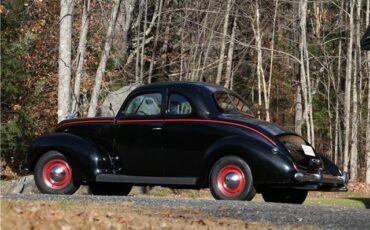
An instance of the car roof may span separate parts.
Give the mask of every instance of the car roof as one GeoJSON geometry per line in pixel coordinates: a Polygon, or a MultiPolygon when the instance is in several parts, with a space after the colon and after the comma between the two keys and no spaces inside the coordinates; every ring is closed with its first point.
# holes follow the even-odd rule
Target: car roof
{"type": "Polygon", "coordinates": [[[221,91],[226,91],[228,92],[229,90],[221,86],[216,85],[208,83],[200,82],[161,82],[159,83],[154,83],[138,87],[135,91],[148,90],[153,90],[162,88],[166,87],[183,88],[193,87],[196,88],[201,88],[208,91],[212,93],[214,92],[221,91]]]}

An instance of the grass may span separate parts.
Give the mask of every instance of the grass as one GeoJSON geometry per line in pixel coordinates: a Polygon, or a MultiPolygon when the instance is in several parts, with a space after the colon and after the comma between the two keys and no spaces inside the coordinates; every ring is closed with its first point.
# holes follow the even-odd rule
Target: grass
{"type": "Polygon", "coordinates": [[[306,205],[313,206],[333,207],[344,208],[353,208],[366,209],[370,209],[370,198],[310,198],[306,200],[304,204],[306,205]]]}

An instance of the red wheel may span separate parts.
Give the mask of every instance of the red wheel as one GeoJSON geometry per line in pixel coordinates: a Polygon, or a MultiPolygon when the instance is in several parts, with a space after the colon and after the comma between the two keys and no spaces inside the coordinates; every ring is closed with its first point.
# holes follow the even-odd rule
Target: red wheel
{"type": "Polygon", "coordinates": [[[255,190],[253,184],[253,178],[250,169],[248,165],[245,161],[238,157],[234,156],[226,156],[217,161],[213,167],[210,176],[210,186],[212,194],[216,199],[231,200],[252,200],[255,194],[255,190]]]}
{"type": "Polygon", "coordinates": [[[41,193],[56,194],[72,194],[79,188],[79,184],[73,180],[73,174],[72,169],[69,164],[64,155],[56,151],[49,151],[40,157],[35,166],[34,174],[35,182],[37,186],[41,193]]]}
{"type": "Polygon", "coordinates": [[[242,192],[244,187],[245,187],[246,180],[243,172],[238,166],[232,165],[228,165],[223,168],[222,168],[218,174],[217,179],[217,186],[221,193],[228,197],[232,198],[238,196],[242,192]]]}
{"type": "Polygon", "coordinates": [[[66,161],[64,160],[59,159],[55,159],[48,162],[44,165],[42,173],[42,177],[45,184],[50,188],[56,190],[62,189],[66,187],[71,182],[72,178],[72,171],[70,167],[66,161]]]}

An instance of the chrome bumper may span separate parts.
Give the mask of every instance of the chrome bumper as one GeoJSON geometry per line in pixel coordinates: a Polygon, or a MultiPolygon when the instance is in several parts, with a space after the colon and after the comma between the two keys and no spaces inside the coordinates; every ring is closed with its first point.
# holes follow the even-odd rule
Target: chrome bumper
{"type": "Polygon", "coordinates": [[[338,191],[347,191],[348,177],[348,173],[346,172],[343,173],[342,176],[334,176],[326,174],[321,173],[312,173],[314,174],[303,172],[298,172],[294,174],[294,178],[298,181],[301,182],[314,182],[322,184],[336,184],[338,189],[338,191]]]}

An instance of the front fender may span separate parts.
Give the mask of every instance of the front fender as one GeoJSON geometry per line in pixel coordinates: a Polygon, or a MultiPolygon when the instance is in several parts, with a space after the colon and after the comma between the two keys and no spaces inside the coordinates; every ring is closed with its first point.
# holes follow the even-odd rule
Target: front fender
{"type": "Polygon", "coordinates": [[[30,149],[27,155],[27,159],[29,170],[33,171],[36,163],[42,154],[44,154],[49,151],[54,150],[58,151],[64,155],[72,168],[74,179],[80,181],[91,181],[95,180],[96,175],[102,173],[112,173],[112,167],[111,160],[108,153],[100,150],[87,140],[75,135],[67,133],[53,133],[42,136],[34,140],[30,149]]]}
{"type": "Polygon", "coordinates": [[[230,136],[219,140],[210,146],[207,150],[203,160],[204,167],[202,168],[206,171],[203,172],[201,181],[205,184],[208,179],[209,173],[214,163],[219,159],[227,155],[235,155],[240,157],[247,162],[251,169],[255,184],[274,183],[279,183],[290,180],[295,170],[292,161],[286,155],[279,152],[277,147],[271,144],[262,141],[258,139],[249,138],[241,136],[230,136]]]}

